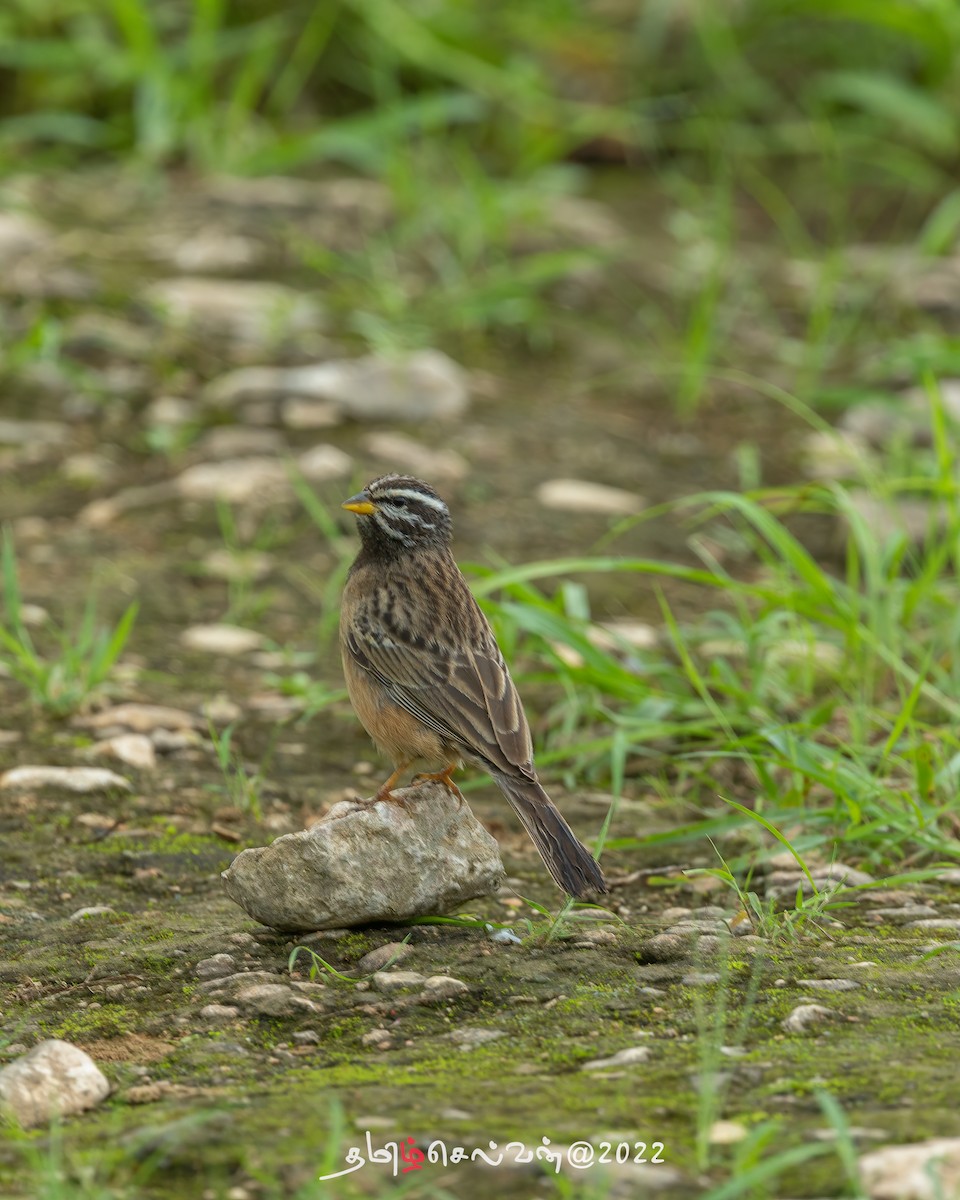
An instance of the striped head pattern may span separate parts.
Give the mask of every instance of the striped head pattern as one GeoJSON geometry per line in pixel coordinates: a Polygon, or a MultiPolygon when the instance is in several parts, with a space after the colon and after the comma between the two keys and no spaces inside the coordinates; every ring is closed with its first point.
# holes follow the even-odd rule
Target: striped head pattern
{"type": "Polygon", "coordinates": [[[360,535],[364,544],[383,549],[409,549],[420,546],[448,546],[452,535],[452,524],[447,506],[430,485],[414,477],[397,474],[387,474],[372,481],[359,493],[343,503],[342,507],[357,514],[360,535]]]}

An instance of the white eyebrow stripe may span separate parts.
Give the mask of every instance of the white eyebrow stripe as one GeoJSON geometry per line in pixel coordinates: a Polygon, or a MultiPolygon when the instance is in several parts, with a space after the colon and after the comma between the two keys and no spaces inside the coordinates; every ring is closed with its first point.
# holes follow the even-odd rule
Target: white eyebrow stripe
{"type": "Polygon", "coordinates": [[[397,498],[403,498],[420,502],[439,511],[446,512],[448,507],[441,499],[413,489],[395,488],[379,491],[379,498],[387,500],[397,498]]]}

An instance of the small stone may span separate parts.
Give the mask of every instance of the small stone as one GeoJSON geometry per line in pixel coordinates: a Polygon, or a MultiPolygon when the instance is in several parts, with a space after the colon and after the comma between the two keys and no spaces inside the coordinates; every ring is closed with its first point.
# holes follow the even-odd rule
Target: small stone
{"type": "Polygon", "coordinates": [[[87,1053],[66,1041],[53,1039],[42,1042],[26,1054],[0,1070],[0,1109],[6,1110],[25,1128],[42,1125],[55,1116],[66,1116],[94,1107],[110,1093],[110,1083],[87,1053]]]}
{"type": "Polygon", "coordinates": [[[0,778],[0,789],[54,787],[74,792],[83,793],[113,789],[132,790],[132,785],[124,778],[111,771],[102,768],[39,766],[23,766],[6,771],[0,778]]]}
{"type": "Polygon", "coordinates": [[[906,927],[927,930],[934,930],[955,931],[960,930],[960,918],[937,917],[909,921],[906,927]]]}
{"type": "Polygon", "coordinates": [[[0,444],[30,447],[41,445],[48,447],[63,445],[70,440],[70,431],[67,425],[53,421],[33,420],[0,419],[0,444]]]}
{"type": "Polygon", "coordinates": [[[389,1048],[392,1044],[392,1038],[390,1032],[384,1029],[374,1029],[366,1033],[361,1036],[361,1044],[368,1046],[374,1046],[382,1048],[389,1048]]]}
{"type": "Polygon", "coordinates": [[[371,982],[376,989],[380,991],[389,992],[415,988],[421,986],[425,981],[425,976],[419,973],[411,971],[387,971],[379,970],[373,974],[371,982]]]}
{"type": "Polygon", "coordinates": [[[302,1045],[316,1045],[320,1043],[320,1037],[317,1031],[312,1029],[307,1029],[294,1032],[291,1039],[297,1044],[302,1045]]]}
{"type": "Polygon", "coordinates": [[[748,1136],[748,1129],[739,1122],[728,1120],[718,1120],[711,1125],[708,1135],[708,1142],[713,1145],[730,1145],[741,1141],[748,1136]]]}
{"type": "Polygon", "coordinates": [[[786,1032],[800,1034],[806,1033],[828,1022],[838,1019],[838,1015],[834,1010],[815,1004],[803,1004],[795,1007],[787,1017],[782,1020],[781,1026],[786,1032]]]}
{"type": "Polygon", "coordinates": [[[381,971],[389,964],[396,964],[414,952],[414,947],[407,943],[400,943],[392,942],[378,947],[364,955],[356,965],[356,970],[361,974],[368,974],[381,971]]]}
{"type": "Polygon", "coordinates": [[[263,635],[255,631],[228,624],[207,624],[189,627],[181,633],[180,640],[187,648],[227,656],[238,656],[259,648],[263,643],[263,635]]]}
{"type": "Polygon", "coordinates": [[[202,1007],[199,1011],[200,1018],[212,1024],[222,1024],[231,1022],[239,1017],[239,1010],[234,1006],[212,1003],[202,1007]]]}
{"type": "Polygon", "coordinates": [[[719,982],[720,976],[719,972],[705,971],[693,971],[687,973],[683,976],[681,981],[684,986],[703,986],[713,984],[719,982]]]}
{"type": "Polygon", "coordinates": [[[227,953],[219,953],[211,957],[200,961],[196,964],[195,973],[198,979],[211,979],[230,975],[236,973],[236,962],[233,956],[227,953]]]}
{"type": "Polygon", "coordinates": [[[621,489],[587,481],[571,479],[555,479],[537,486],[536,498],[545,507],[562,511],[613,516],[632,515],[641,511],[646,505],[641,497],[621,489]]]}
{"type": "Polygon", "coordinates": [[[112,907],[100,905],[98,906],[90,906],[79,909],[70,915],[69,920],[75,922],[81,921],[87,918],[105,915],[115,915],[115,911],[112,907]]]}
{"type": "Polygon", "coordinates": [[[833,979],[797,979],[797,986],[815,991],[834,992],[850,991],[859,988],[860,984],[855,981],[841,978],[833,979]]]}
{"type": "Polygon", "coordinates": [[[341,416],[357,420],[420,420],[453,419],[463,415],[469,403],[465,372],[447,356],[436,350],[421,350],[408,355],[372,356],[349,360],[336,360],[292,368],[250,367],[222,376],[209,385],[205,393],[206,403],[221,407],[233,407],[260,400],[296,397],[331,403],[341,416]]]}
{"type": "Polygon", "coordinates": [[[446,448],[437,450],[430,449],[404,434],[392,431],[376,431],[362,439],[361,445],[373,457],[391,465],[393,469],[401,469],[419,477],[450,483],[460,482],[467,475],[469,468],[465,459],[455,451],[446,448]]]}
{"type": "Polygon", "coordinates": [[[588,1071],[604,1070],[606,1069],[643,1063],[649,1060],[651,1052],[648,1047],[634,1046],[620,1050],[611,1057],[591,1060],[581,1065],[581,1070],[588,1071]]]}
{"type": "Polygon", "coordinates": [[[870,1200],[947,1200],[960,1194],[960,1138],[933,1138],[919,1143],[887,1146],[860,1156],[859,1163],[861,1183],[870,1200]]]}
{"type": "Polygon", "coordinates": [[[300,430],[313,430],[327,428],[338,424],[340,417],[338,406],[328,401],[297,397],[291,397],[283,401],[281,408],[281,421],[286,428],[300,430]]]}
{"type": "Polygon", "coordinates": [[[82,715],[73,719],[72,724],[83,728],[104,729],[119,727],[150,734],[157,729],[176,731],[205,728],[205,723],[199,716],[182,710],[164,706],[135,703],[131,702],[111,707],[91,715],[82,715]]]}
{"type": "Polygon", "coordinates": [[[462,1051],[469,1051],[479,1046],[507,1036],[506,1031],[495,1029],[477,1028],[473,1029],[457,1029],[450,1036],[452,1041],[458,1045],[462,1051]]]}
{"type": "Polygon", "coordinates": [[[696,940],[696,935],[687,933],[681,934],[666,932],[654,936],[641,943],[637,957],[641,963],[665,963],[684,959],[692,953],[696,940]]]}
{"type": "Polygon", "coordinates": [[[251,1010],[260,1015],[279,1017],[286,1017],[315,1012],[315,1005],[306,997],[295,994],[290,987],[277,983],[261,983],[240,990],[235,997],[241,1006],[251,1010]]]}
{"type": "Polygon", "coordinates": [[[470,989],[466,983],[453,977],[441,975],[436,975],[426,979],[421,996],[422,1001],[441,1001],[454,998],[469,993],[470,989]]]}
{"type": "Polygon", "coordinates": [[[185,276],[153,283],[146,290],[147,299],[165,314],[173,325],[225,336],[250,347],[265,348],[292,334],[319,329],[324,324],[322,311],[316,300],[292,289],[276,283],[185,276]]]}
{"type": "Polygon", "coordinates": [[[98,743],[89,750],[90,756],[110,756],[138,769],[149,770],[156,768],[156,749],[151,739],[143,734],[131,733],[114,736],[98,743]]]}

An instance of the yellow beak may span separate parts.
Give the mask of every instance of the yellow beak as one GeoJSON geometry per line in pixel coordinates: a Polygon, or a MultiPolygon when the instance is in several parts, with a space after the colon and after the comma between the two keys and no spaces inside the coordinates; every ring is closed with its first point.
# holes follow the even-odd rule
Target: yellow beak
{"type": "Polygon", "coordinates": [[[343,502],[341,508],[359,515],[371,515],[375,510],[375,506],[364,493],[360,493],[343,502]]]}

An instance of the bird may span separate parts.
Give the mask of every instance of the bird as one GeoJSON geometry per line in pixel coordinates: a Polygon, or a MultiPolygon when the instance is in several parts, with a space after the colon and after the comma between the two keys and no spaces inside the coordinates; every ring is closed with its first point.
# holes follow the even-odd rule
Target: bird
{"type": "Polygon", "coordinates": [[[396,800],[391,791],[410,767],[421,762],[442,768],[416,777],[414,783],[435,779],[463,801],[451,775],[465,761],[480,767],[493,778],[524,826],[558,886],[579,900],[608,890],[599,864],[573,832],[540,783],[534,764],[531,735],[523,706],[490,624],[477,603],[452,554],[452,521],[447,505],[430,484],[407,474],[388,473],[375,479],[341,505],[358,518],[360,548],[345,580],[340,615],[340,645],[348,694],[359,721],[394,768],[371,802],[396,800]]]}

